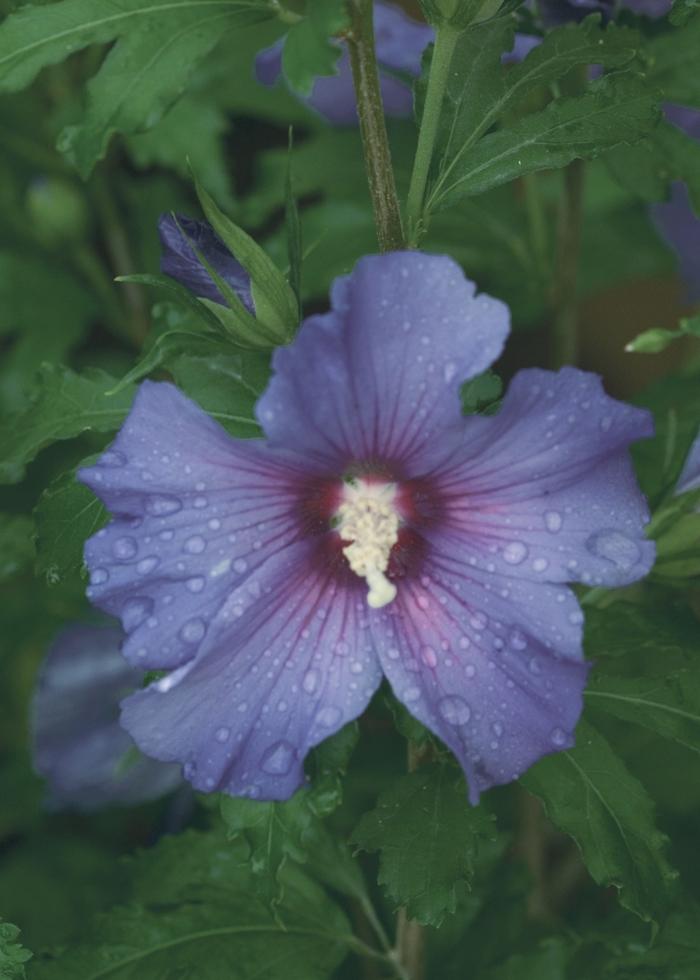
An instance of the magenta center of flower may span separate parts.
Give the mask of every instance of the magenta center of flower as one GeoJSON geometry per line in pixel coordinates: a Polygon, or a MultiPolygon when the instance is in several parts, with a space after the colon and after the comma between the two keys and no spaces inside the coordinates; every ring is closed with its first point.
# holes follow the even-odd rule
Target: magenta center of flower
{"type": "Polygon", "coordinates": [[[395,484],[383,481],[358,478],[350,478],[345,481],[340,504],[334,516],[332,523],[344,545],[342,549],[351,570],[366,581],[368,586],[367,601],[371,608],[381,608],[396,598],[397,588],[386,576],[392,550],[398,541],[400,522],[395,503],[397,489],[395,484]]]}

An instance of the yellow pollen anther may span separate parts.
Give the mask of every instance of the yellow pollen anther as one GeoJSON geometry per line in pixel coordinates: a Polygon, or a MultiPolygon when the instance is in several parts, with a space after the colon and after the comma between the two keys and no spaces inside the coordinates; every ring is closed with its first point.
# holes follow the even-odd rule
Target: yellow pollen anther
{"type": "Polygon", "coordinates": [[[343,551],[353,572],[366,579],[368,586],[367,602],[371,608],[380,608],[393,601],[397,593],[396,586],[387,579],[386,575],[391,549],[398,539],[399,519],[392,505],[396,490],[392,484],[368,483],[362,480],[357,480],[345,487],[345,498],[337,512],[338,524],[336,528],[342,539],[350,542],[343,551]]]}

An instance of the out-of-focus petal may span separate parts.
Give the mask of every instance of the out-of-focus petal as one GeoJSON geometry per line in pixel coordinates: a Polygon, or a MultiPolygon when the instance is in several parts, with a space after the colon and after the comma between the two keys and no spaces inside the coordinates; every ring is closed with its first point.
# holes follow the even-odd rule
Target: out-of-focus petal
{"type": "Polygon", "coordinates": [[[221,278],[231,287],[249,310],[254,312],[249,275],[243,267],[229,252],[208,223],[169,213],[160,217],[158,227],[162,250],[161,261],[161,271],[185,286],[198,296],[223,304],[225,300],[209,273],[196,254],[195,248],[221,278]]]}
{"type": "Polygon", "coordinates": [[[700,219],[694,213],[686,185],[680,182],[673,182],[670,201],[651,205],[651,210],[653,221],[658,231],[677,255],[680,275],[686,286],[689,303],[700,300],[700,219]]]}
{"type": "Polygon", "coordinates": [[[428,45],[434,41],[434,30],[430,25],[418,22],[407,16],[399,7],[385,3],[376,3],[374,10],[374,28],[377,59],[382,67],[416,77],[420,76],[422,56],[428,45]]]}
{"type": "Polygon", "coordinates": [[[676,495],[682,494],[700,488],[700,432],[699,432],[690,448],[675,490],[676,495]]]}
{"type": "Polygon", "coordinates": [[[295,488],[310,475],[286,464],[284,454],[265,454],[258,442],[232,439],[221,427],[171,384],[146,382],[139,389],[130,414],[112,446],[90,468],[81,470],[78,477],[102,499],[116,519],[86,542],[85,556],[92,580],[88,594],[93,603],[121,619],[127,637],[122,650],[131,662],[143,668],[166,669],[184,664],[194,658],[214,617],[229,595],[252,575],[256,568],[299,536],[299,522],[292,512],[295,488]]]}
{"type": "Polygon", "coordinates": [[[557,373],[537,369],[523,370],[515,376],[497,416],[466,418],[463,444],[432,474],[445,508],[441,524],[458,534],[468,555],[481,568],[534,581],[580,581],[590,584],[616,586],[635,581],[648,572],[654,560],[654,545],[643,536],[649,515],[646,502],[637,485],[628,452],[631,442],[653,435],[651,414],[607,397],[598,376],[568,367],[557,373]]]}
{"type": "Polygon", "coordinates": [[[121,634],[117,629],[82,626],[72,626],[61,633],[54,642],[40,670],[31,710],[34,764],[38,772],[48,780],[50,806],[90,810],[109,805],[132,805],[154,799],[174,789],[180,782],[180,767],[155,762],[137,753],[132,740],[119,723],[119,702],[141,684],[142,673],[130,666],[119,653],[121,634]]]}
{"type": "Polygon", "coordinates": [[[486,369],[500,353],[509,328],[509,313],[504,304],[483,294],[476,297],[474,286],[451,258],[411,252],[398,252],[361,259],[350,276],[334,282],[331,313],[306,319],[292,345],[276,351],[273,360],[274,375],[256,411],[273,447],[290,447],[309,458],[342,467],[354,461],[399,462],[408,475],[438,437],[442,440],[461,423],[459,389],[462,382],[486,369]]]}
{"type": "Polygon", "coordinates": [[[582,708],[582,693],[589,670],[581,655],[581,625],[583,617],[573,594],[565,587],[520,582],[470,566],[460,554],[456,543],[445,537],[442,549],[433,548],[420,581],[404,584],[395,602],[372,620],[373,635],[383,669],[396,695],[414,715],[451,748],[466,771],[471,803],[477,803],[481,791],[515,779],[543,755],[571,746],[575,727],[582,708]]]}
{"type": "Polygon", "coordinates": [[[308,750],[361,713],[381,681],[381,671],[368,633],[368,620],[359,581],[345,589],[322,568],[315,569],[310,542],[297,542],[258,567],[252,577],[232,592],[212,624],[195,662],[132,696],[124,705],[122,721],[142,750],[158,759],[183,761],[185,776],[199,789],[263,799],[286,799],[303,783],[303,760],[308,750]]]}

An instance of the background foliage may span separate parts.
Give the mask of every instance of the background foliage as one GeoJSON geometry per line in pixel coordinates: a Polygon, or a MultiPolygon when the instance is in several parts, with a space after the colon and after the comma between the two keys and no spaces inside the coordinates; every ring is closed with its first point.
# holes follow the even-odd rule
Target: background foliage
{"type": "MultiPolygon", "coordinates": [[[[700,420],[698,319],[648,209],[682,179],[696,208],[700,202],[700,144],[661,118],[668,101],[700,108],[700,11],[695,0],[676,0],[670,17],[655,22],[625,11],[605,30],[597,17],[551,30],[529,60],[503,65],[516,29],[533,24],[526,9],[461,30],[414,229],[424,250],[454,255],[481,288],[511,305],[515,336],[496,372],[506,380],[517,367],[560,360],[562,323],[576,323],[578,364],[603,373],[608,390],[654,410],[658,434],[635,452],[640,480],[652,504],[660,559],[647,582],[615,593],[585,593],[587,653],[595,665],[575,749],[545,758],[516,785],[489,792],[478,809],[466,806],[464,781],[451,756],[381,690],[365,717],[313,752],[310,788],[282,804],[190,795],[186,787],[155,803],[87,814],[46,810],[43,783],[31,770],[28,707],[39,662],[58,627],[93,617],[84,597],[83,543],[107,518],[98,500],[74,479],[75,469],[106,446],[125,416],[141,376],[170,377],[235,436],[256,435],[253,405],[267,382],[269,351],[296,327],[298,281],[304,314],[325,308],[330,281],[377,245],[358,129],[331,127],[294,95],[333,70],[339,52],[328,37],[346,28],[346,11],[333,0],[312,0],[294,10],[261,0],[0,0],[0,482],[0,637],[0,977],[9,980],[172,978],[374,978],[403,975],[393,953],[395,929],[413,919],[426,927],[426,977],[488,980],[695,979],[700,973],[700,653],[698,640],[700,524],[696,500],[673,496],[675,484],[700,420]],[[256,304],[268,338],[236,308],[219,315],[160,278],[157,218],[170,210],[201,217],[193,172],[208,219],[256,266],[256,304]],[[287,81],[266,89],[253,76],[254,55],[288,30],[283,62],[287,81]],[[566,266],[567,184],[585,165],[574,276],[566,266]],[[300,248],[289,180],[290,165],[303,238],[300,248]],[[420,765],[406,773],[406,740],[420,765]],[[589,64],[603,65],[604,76],[588,80],[589,64]]],[[[388,120],[398,192],[406,200],[431,63],[428,51],[416,89],[416,119],[388,120]]],[[[492,411],[501,382],[488,374],[464,390],[465,411],[492,411]]]]}

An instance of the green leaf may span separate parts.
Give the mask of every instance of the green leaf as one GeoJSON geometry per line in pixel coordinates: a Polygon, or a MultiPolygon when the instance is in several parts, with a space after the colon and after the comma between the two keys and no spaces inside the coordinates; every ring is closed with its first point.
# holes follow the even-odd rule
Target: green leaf
{"type": "Polygon", "coordinates": [[[541,799],[547,814],[556,827],[572,836],[578,845],[589,873],[599,885],[616,887],[622,905],[645,920],[659,924],[665,916],[674,894],[674,885],[677,874],[669,865],[664,854],[666,839],[656,828],[653,804],[642,785],[627,769],[602,736],[586,721],[578,725],[575,748],[546,757],[536,764],[521,781],[525,788],[541,799]]]}
{"type": "Polygon", "coordinates": [[[294,194],[292,174],[292,164],[293,136],[291,126],[289,132],[288,161],[285,188],[285,224],[289,270],[289,281],[296,298],[299,318],[301,318],[302,236],[298,205],[294,194]]]}
{"type": "MultiPolygon", "coordinates": [[[[528,98],[546,93],[546,86],[557,83],[572,69],[593,61],[609,68],[621,68],[633,60],[639,48],[639,34],[613,25],[602,31],[598,17],[587,18],[582,24],[570,24],[553,30],[519,65],[509,68],[501,64],[502,53],[511,48],[513,39],[512,17],[503,16],[490,21],[475,25],[463,32],[459,39],[453,56],[445,100],[443,104],[438,139],[437,176],[429,196],[430,210],[444,207],[448,199],[447,195],[462,175],[471,170],[469,162],[474,154],[481,161],[488,150],[498,154],[510,142],[507,138],[480,151],[484,136],[498,121],[508,117],[528,98]]],[[[513,148],[519,139],[537,134],[539,140],[553,139],[540,129],[547,122],[555,122],[551,115],[538,123],[541,113],[523,118],[520,112],[521,118],[512,135],[513,148]]],[[[601,125],[591,116],[588,121],[589,129],[596,128],[595,140],[601,139],[601,125]]],[[[514,170],[505,181],[526,171],[514,170]]],[[[566,106],[562,99],[553,104],[566,106]]],[[[561,109],[561,122],[567,117],[561,109]]],[[[575,137],[573,132],[563,140],[575,137]]]]}
{"type": "Polygon", "coordinates": [[[283,972],[285,980],[327,980],[355,943],[347,921],[339,907],[305,875],[291,867],[284,870],[284,900],[273,914],[255,895],[253,878],[243,846],[236,847],[216,833],[201,834],[192,831],[176,836],[165,836],[155,848],[138,856],[131,864],[133,901],[97,917],[85,932],[85,940],[36,963],[31,980],[143,980],[147,978],[196,978],[200,980],[272,980],[283,972]]]}
{"type": "Polygon", "coordinates": [[[700,909],[697,904],[688,902],[685,907],[670,915],[659,936],[650,948],[640,948],[640,943],[621,944],[614,940],[609,958],[603,974],[605,980],[670,980],[697,980],[700,957],[700,933],[698,929],[700,918],[700,909]]]}
{"type": "Polygon", "coordinates": [[[352,834],[352,840],[362,850],[380,852],[379,882],[384,885],[392,904],[405,907],[409,916],[424,924],[439,925],[447,913],[455,912],[459,892],[469,888],[474,871],[474,864],[481,842],[495,837],[492,817],[482,808],[469,806],[463,778],[452,767],[435,763],[404,776],[379,796],[376,809],[365,814],[352,834]]]}
{"type": "Polygon", "coordinates": [[[672,11],[670,15],[670,19],[673,24],[678,25],[684,24],[696,13],[700,12],[700,0],[674,0],[672,11]]]}
{"type": "Polygon", "coordinates": [[[20,931],[17,927],[0,919],[0,980],[25,980],[26,975],[24,964],[32,958],[32,954],[16,941],[19,937],[20,931]]]}
{"type": "Polygon", "coordinates": [[[190,167],[196,171],[203,185],[216,200],[228,207],[234,207],[228,163],[224,154],[223,138],[229,128],[229,123],[224,113],[218,107],[198,96],[184,96],[168,111],[154,128],[128,136],[127,143],[129,154],[138,167],[146,169],[157,165],[171,170],[187,181],[190,176],[190,167]]]}
{"type": "Polygon", "coordinates": [[[305,96],[310,94],[316,77],[336,74],[336,64],[342,52],[338,43],[332,43],[329,39],[348,25],[348,11],[342,0],[307,0],[306,15],[301,21],[292,25],[285,39],[282,61],[284,75],[292,87],[305,96]]]}
{"type": "Polygon", "coordinates": [[[557,936],[542,941],[534,951],[512,955],[487,974],[485,980],[546,980],[569,980],[570,975],[567,969],[574,950],[573,943],[567,943],[557,936]]]}
{"type": "Polygon", "coordinates": [[[13,345],[3,352],[0,370],[0,406],[5,412],[23,408],[35,380],[38,351],[45,362],[60,362],[80,342],[98,311],[96,302],[83,283],[63,267],[49,264],[44,254],[15,250],[0,252],[0,336],[10,335],[13,345]]]}
{"type": "Polygon", "coordinates": [[[262,802],[239,797],[221,796],[221,814],[231,839],[245,841],[250,850],[251,868],[256,877],[256,890],[271,907],[278,904],[283,894],[282,870],[289,859],[303,864],[314,858],[315,872],[341,890],[347,890],[349,881],[351,892],[356,894],[361,880],[348,853],[336,843],[321,822],[321,818],[334,810],[341,800],[340,776],[344,771],[358,735],[356,724],[351,724],[313,751],[310,766],[317,771],[310,787],[301,789],[289,800],[282,802],[262,802]],[[323,861],[323,854],[333,856],[331,861],[323,861]]]}
{"type": "Polygon", "coordinates": [[[229,352],[205,356],[193,356],[191,352],[186,355],[168,361],[171,372],[177,384],[209,414],[223,425],[230,434],[242,438],[258,437],[262,434],[254,410],[255,404],[266,386],[269,375],[269,359],[266,355],[255,352],[229,352]]]}
{"type": "Polygon", "coordinates": [[[227,30],[272,16],[267,4],[250,0],[123,0],[116,8],[112,0],[64,0],[46,7],[29,6],[8,17],[0,29],[0,90],[13,91],[28,85],[42,67],[62,61],[72,53],[92,44],[117,40],[88,87],[88,107],[83,123],[65,130],[58,143],[86,178],[97,161],[104,155],[109,137],[115,131],[131,133],[154,126],[168,107],[182,94],[194,68],[212,49],[227,30]]]}
{"type": "Polygon", "coordinates": [[[659,117],[658,101],[646,82],[624,73],[616,76],[607,76],[590,86],[586,94],[576,98],[555,100],[542,111],[523,117],[512,126],[484,136],[470,152],[462,154],[445,172],[433,193],[432,206],[443,208],[468,195],[481,193],[495,186],[536,171],[561,167],[578,158],[594,158],[602,151],[620,143],[636,141],[652,129],[659,117]]]}
{"type": "Polygon", "coordinates": [[[647,52],[651,67],[649,82],[660,88],[666,100],[683,105],[700,108],[700,74],[697,69],[697,54],[700,49],[700,10],[691,17],[688,17],[683,27],[675,30],[661,33],[648,44],[647,52]]]}
{"type": "Polygon", "coordinates": [[[695,377],[674,375],[657,382],[634,399],[635,403],[652,410],[654,416],[655,434],[653,438],[638,442],[631,449],[642,488],[654,504],[674,488],[691,445],[698,432],[698,421],[700,417],[700,388],[695,377]]]}
{"type": "Polygon", "coordinates": [[[664,350],[675,340],[688,336],[700,339],[700,315],[689,318],[682,318],[679,322],[679,327],[675,331],[662,328],[656,328],[646,331],[639,335],[625,347],[626,352],[641,353],[657,353],[664,350]]]}
{"type": "Polygon", "coordinates": [[[619,183],[646,201],[667,201],[674,181],[683,181],[687,185],[695,210],[700,213],[700,143],[685,133],[678,127],[663,120],[652,133],[634,146],[619,146],[606,154],[604,160],[619,183]]]}
{"type": "MultiPolygon", "coordinates": [[[[85,541],[108,522],[108,513],[100,501],[91,490],[76,480],[75,471],[70,471],[61,475],[44,491],[34,512],[36,524],[36,571],[45,576],[48,583],[54,585],[67,578],[79,576],[83,568],[83,549],[85,541]]],[[[98,457],[89,457],[81,465],[90,465],[98,457]]]]}
{"type": "Polygon", "coordinates": [[[56,441],[74,438],[87,431],[108,432],[118,428],[128,411],[133,395],[133,388],[128,388],[113,396],[107,393],[115,386],[115,379],[98,369],[91,369],[80,375],[64,367],[43,364],[40,370],[40,384],[35,399],[23,412],[8,416],[0,423],[0,483],[14,483],[21,480],[26,466],[43,448],[56,441]]]}
{"type": "Polygon", "coordinates": [[[498,402],[503,390],[503,383],[500,377],[491,370],[487,370],[480,375],[463,384],[460,393],[463,414],[474,414],[480,412],[488,412],[498,402]]]}
{"type": "Polygon", "coordinates": [[[164,274],[133,274],[117,277],[116,282],[131,282],[146,285],[165,290],[177,298],[189,313],[193,314],[203,327],[209,330],[214,336],[225,336],[225,329],[220,320],[205,303],[179,282],[164,274]]]}
{"type": "Polygon", "coordinates": [[[30,567],[34,556],[32,541],[33,524],[32,520],[24,515],[0,513],[0,583],[6,581],[30,567]]]}

